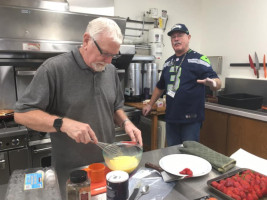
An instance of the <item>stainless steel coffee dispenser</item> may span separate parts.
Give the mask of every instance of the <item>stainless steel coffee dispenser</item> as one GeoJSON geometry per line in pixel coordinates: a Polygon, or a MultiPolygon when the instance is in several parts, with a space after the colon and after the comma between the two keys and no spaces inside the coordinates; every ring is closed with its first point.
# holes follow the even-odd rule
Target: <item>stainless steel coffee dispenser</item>
{"type": "Polygon", "coordinates": [[[142,97],[142,76],[141,71],[142,67],[142,63],[130,63],[130,64],[126,70],[125,75],[125,86],[124,93],[126,102],[127,101],[141,101],[142,97]]]}
{"type": "Polygon", "coordinates": [[[145,63],[143,69],[143,85],[142,89],[144,96],[145,100],[146,99],[150,98],[156,85],[158,81],[158,65],[155,63],[145,63]]]}

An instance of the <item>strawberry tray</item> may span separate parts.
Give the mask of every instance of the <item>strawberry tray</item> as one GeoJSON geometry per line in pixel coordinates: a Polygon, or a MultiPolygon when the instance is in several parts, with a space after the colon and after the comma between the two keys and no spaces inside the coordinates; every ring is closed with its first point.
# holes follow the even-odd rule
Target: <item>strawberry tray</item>
{"type": "Polygon", "coordinates": [[[217,193],[221,196],[225,198],[222,199],[228,200],[249,199],[257,199],[262,200],[267,198],[267,176],[264,175],[253,170],[245,168],[241,168],[236,170],[222,175],[207,181],[207,183],[208,187],[217,193]]]}

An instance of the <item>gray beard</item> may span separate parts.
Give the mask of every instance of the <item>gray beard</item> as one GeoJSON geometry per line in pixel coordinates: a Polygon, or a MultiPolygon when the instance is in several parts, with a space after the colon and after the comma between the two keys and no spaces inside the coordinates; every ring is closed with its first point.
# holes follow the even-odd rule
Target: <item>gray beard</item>
{"type": "Polygon", "coordinates": [[[94,71],[99,72],[100,72],[104,71],[106,66],[107,66],[107,63],[101,62],[94,62],[96,63],[92,63],[91,65],[94,71]]]}

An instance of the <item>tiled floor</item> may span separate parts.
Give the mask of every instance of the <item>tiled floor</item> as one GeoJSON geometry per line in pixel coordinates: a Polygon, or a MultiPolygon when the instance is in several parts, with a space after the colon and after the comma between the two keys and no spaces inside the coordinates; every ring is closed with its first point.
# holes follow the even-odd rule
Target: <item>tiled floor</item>
{"type": "Polygon", "coordinates": [[[5,198],[6,191],[7,187],[7,184],[2,184],[4,185],[0,185],[0,200],[4,200],[5,198]]]}

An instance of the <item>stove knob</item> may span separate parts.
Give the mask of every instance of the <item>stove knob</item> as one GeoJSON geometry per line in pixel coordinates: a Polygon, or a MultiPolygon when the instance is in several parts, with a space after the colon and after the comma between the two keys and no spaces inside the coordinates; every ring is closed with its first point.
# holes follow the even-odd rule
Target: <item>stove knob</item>
{"type": "Polygon", "coordinates": [[[12,142],[13,147],[14,146],[19,145],[20,141],[19,139],[13,139],[12,142]]]}

